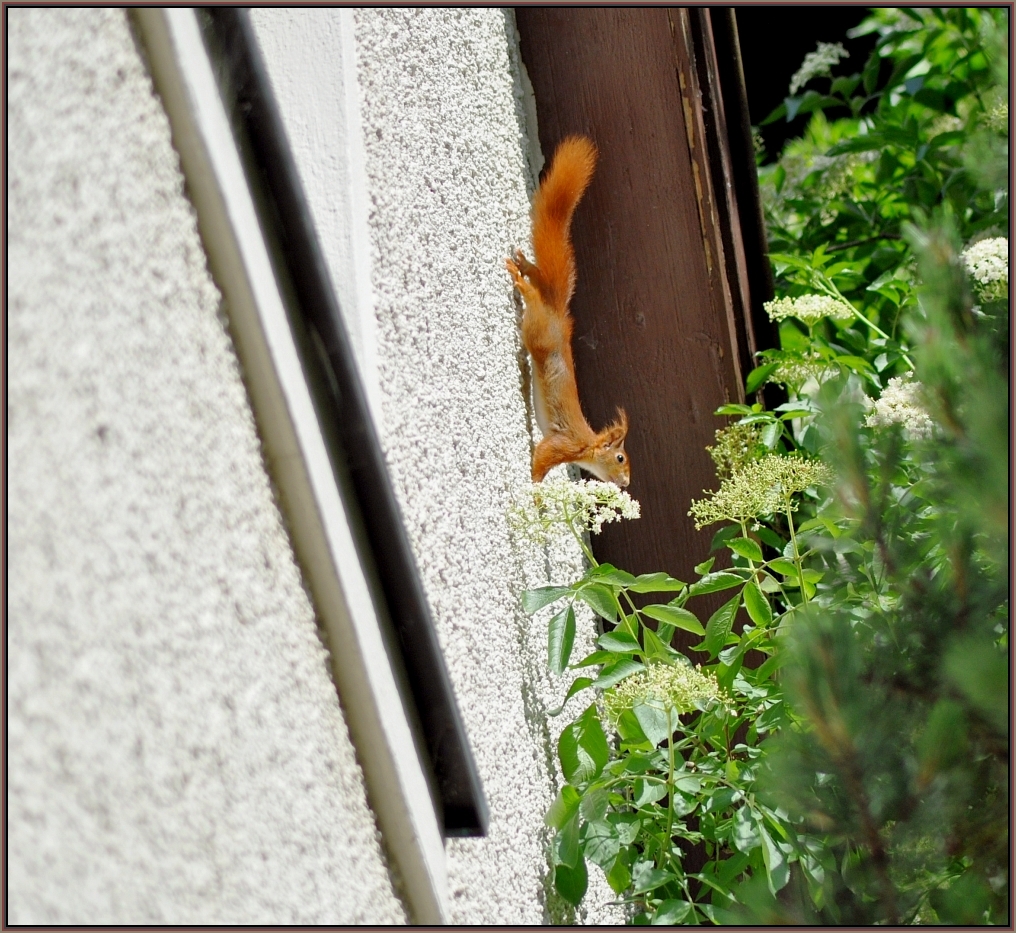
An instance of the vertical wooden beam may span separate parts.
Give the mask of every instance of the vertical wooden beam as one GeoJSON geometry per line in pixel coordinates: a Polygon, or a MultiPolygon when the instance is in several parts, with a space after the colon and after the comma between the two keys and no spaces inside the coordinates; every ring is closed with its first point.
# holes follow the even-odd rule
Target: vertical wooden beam
{"type": "Polygon", "coordinates": [[[590,134],[601,150],[597,174],[575,216],[573,231],[579,279],[572,309],[576,321],[574,347],[580,396],[594,429],[604,425],[619,404],[627,409],[631,426],[627,447],[632,457],[632,494],[642,502],[643,519],[609,527],[593,542],[597,557],[635,573],[665,570],[687,581],[708,551],[712,530],[696,532],[687,514],[690,501],[716,485],[714,468],[705,448],[722,422],[712,414],[722,403],[743,400],[743,378],[753,365],[754,337],[745,317],[750,298],[740,231],[736,222],[736,193],[731,183],[723,111],[713,71],[704,68],[713,51],[707,11],[658,8],[518,8],[522,56],[535,92],[541,146],[548,159],[560,139],[577,132],[590,134]]]}

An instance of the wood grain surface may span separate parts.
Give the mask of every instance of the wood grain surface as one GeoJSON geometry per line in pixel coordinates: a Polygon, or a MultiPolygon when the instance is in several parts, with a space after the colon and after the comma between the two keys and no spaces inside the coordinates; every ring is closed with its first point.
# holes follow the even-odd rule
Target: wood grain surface
{"type": "MultiPolygon", "coordinates": [[[[717,106],[712,42],[707,11],[659,8],[528,8],[516,10],[522,56],[535,92],[541,148],[548,160],[561,138],[576,132],[591,135],[601,152],[596,175],[574,218],[573,233],[579,277],[572,307],[575,323],[574,350],[580,395],[588,419],[596,430],[613,417],[615,405],[626,408],[631,426],[627,445],[632,464],[631,494],[642,503],[642,519],[606,527],[593,543],[597,558],[636,573],[665,570],[687,582],[693,579],[693,566],[706,558],[714,528],[696,532],[687,514],[690,502],[718,484],[706,447],[725,421],[712,414],[723,403],[743,400],[743,378],[750,369],[755,340],[744,313],[751,301],[730,170],[722,107],[717,106]]],[[[693,608],[705,617],[720,602],[702,598],[693,608]]],[[[699,639],[678,632],[676,647],[686,647],[699,639]]]]}

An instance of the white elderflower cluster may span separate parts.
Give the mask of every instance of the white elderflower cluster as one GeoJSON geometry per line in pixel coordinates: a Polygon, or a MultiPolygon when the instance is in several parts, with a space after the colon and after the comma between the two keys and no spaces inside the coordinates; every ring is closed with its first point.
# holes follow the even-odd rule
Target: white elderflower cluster
{"type": "Polygon", "coordinates": [[[811,80],[819,76],[829,76],[831,68],[837,64],[841,59],[849,57],[849,53],[841,43],[831,43],[819,42],[816,51],[807,54],[799,69],[791,79],[789,90],[791,96],[811,80]]]}
{"type": "Polygon", "coordinates": [[[851,320],[854,316],[854,310],[848,305],[832,297],[815,294],[809,294],[801,296],[777,298],[764,303],[765,310],[772,321],[779,321],[793,316],[810,326],[827,317],[836,320],[851,320]]]}
{"type": "Polygon", "coordinates": [[[982,240],[973,244],[961,253],[961,258],[968,273],[975,283],[975,287],[982,301],[998,300],[1008,296],[1008,278],[1009,246],[1008,239],[1004,237],[995,237],[982,240]]]}
{"type": "Polygon", "coordinates": [[[920,382],[909,381],[907,377],[892,377],[877,401],[867,401],[871,409],[866,419],[866,425],[870,427],[885,427],[898,422],[912,439],[923,439],[931,437],[934,431],[935,424],[923,406],[922,401],[923,388],[920,382]]]}
{"type": "Polygon", "coordinates": [[[604,524],[625,519],[639,519],[640,503],[613,483],[590,480],[572,481],[565,479],[530,484],[524,489],[509,513],[509,520],[513,528],[534,540],[545,540],[555,528],[570,524],[577,532],[584,530],[599,534],[604,524]]]}
{"type": "Polygon", "coordinates": [[[606,721],[615,729],[622,714],[637,705],[647,705],[673,713],[675,730],[678,726],[677,715],[695,710],[704,701],[724,698],[721,689],[714,675],[703,673],[699,666],[692,667],[690,663],[680,661],[674,664],[652,663],[647,668],[632,675],[603,693],[603,710],[606,721]]]}

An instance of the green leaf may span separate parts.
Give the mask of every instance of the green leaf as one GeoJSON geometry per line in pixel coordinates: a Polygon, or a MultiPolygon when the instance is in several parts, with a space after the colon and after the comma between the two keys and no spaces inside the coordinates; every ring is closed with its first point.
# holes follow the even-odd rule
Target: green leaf
{"type": "Polygon", "coordinates": [[[746,581],[739,575],[723,571],[708,573],[699,580],[688,587],[688,598],[724,590],[742,584],[746,581]]]}
{"type": "Polygon", "coordinates": [[[583,818],[590,822],[604,819],[609,806],[609,793],[605,787],[595,786],[588,790],[582,799],[580,806],[580,812],[583,818]]]}
{"type": "Polygon", "coordinates": [[[635,780],[634,785],[634,803],[636,807],[641,808],[656,802],[666,796],[667,792],[666,784],[660,781],[652,781],[640,778],[635,780]]]}
{"type": "Polygon", "coordinates": [[[698,776],[694,774],[677,774],[674,779],[674,784],[677,789],[688,794],[698,794],[702,786],[702,779],[698,776]]]}
{"type": "Polygon", "coordinates": [[[760,423],[773,423],[776,417],[770,412],[760,412],[744,416],[736,423],[739,425],[744,425],[760,423]]]}
{"type": "Polygon", "coordinates": [[[711,557],[705,561],[695,566],[694,569],[695,573],[702,575],[708,574],[715,561],[715,557],[711,557]]]}
{"type": "Polygon", "coordinates": [[[548,711],[548,715],[553,716],[560,715],[568,701],[570,699],[580,691],[587,688],[592,685],[594,679],[586,677],[577,677],[572,683],[562,703],[558,708],[548,711]]]}
{"type": "Polygon", "coordinates": [[[873,366],[866,360],[860,357],[851,355],[840,355],[836,357],[836,362],[846,366],[855,371],[861,373],[866,373],[874,372],[873,366]]]}
{"type": "Polygon", "coordinates": [[[656,706],[649,704],[635,704],[632,710],[644,734],[653,745],[657,746],[666,741],[671,735],[677,723],[673,716],[668,718],[668,712],[656,706]]]}
{"type": "Polygon", "coordinates": [[[624,742],[632,746],[649,746],[650,744],[642,731],[638,721],[630,710],[624,710],[618,718],[616,726],[618,733],[624,742]]]}
{"type": "Polygon", "coordinates": [[[950,98],[944,91],[926,87],[925,86],[912,95],[915,101],[931,109],[939,112],[955,114],[955,101],[950,98]]]}
{"type": "Polygon", "coordinates": [[[560,790],[544,818],[547,825],[559,830],[563,828],[574,815],[578,812],[582,797],[578,790],[566,783],[560,790]]]}
{"type": "Polygon", "coordinates": [[[584,847],[585,857],[606,871],[614,862],[619,852],[621,844],[614,826],[605,821],[598,820],[586,823],[583,829],[584,847]]]}
{"type": "Polygon", "coordinates": [[[830,94],[839,94],[848,99],[854,91],[860,81],[860,75],[855,75],[848,77],[837,77],[832,81],[830,89],[830,94]]]}
{"type": "Polygon", "coordinates": [[[624,863],[623,854],[619,854],[610,870],[606,872],[606,880],[616,894],[621,894],[628,889],[631,883],[631,875],[627,865],[624,863]]]}
{"type": "Polygon", "coordinates": [[[771,113],[762,120],[760,125],[767,125],[776,121],[785,116],[787,112],[786,103],[782,103],[777,107],[771,113]]]}
{"type": "Polygon", "coordinates": [[[761,845],[762,841],[757,822],[752,814],[749,806],[745,805],[741,807],[735,812],[731,829],[731,843],[739,852],[748,853],[761,845]]]}
{"type": "Polygon", "coordinates": [[[825,902],[824,886],[826,870],[815,853],[822,853],[822,847],[820,843],[808,837],[802,837],[804,847],[800,853],[799,862],[807,883],[809,893],[816,908],[821,910],[825,902]]]}
{"type": "Polygon", "coordinates": [[[802,410],[805,414],[820,411],[809,398],[797,399],[787,402],[775,407],[773,411],[782,412],[786,412],[802,410]]]}
{"type": "Polygon", "coordinates": [[[645,755],[633,754],[625,762],[624,771],[627,773],[638,774],[643,773],[653,766],[652,759],[645,755]]]}
{"type": "Polygon", "coordinates": [[[721,651],[719,656],[721,661],[716,670],[717,682],[725,691],[730,691],[733,681],[743,665],[744,654],[748,647],[748,640],[741,640],[725,651],[721,651]]]}
{"type": "Polygon", "coordinates": [[[886,141],[882,133],[872,130],[866,134],[850,137],[833,146],[828,150],[827,155],[832,156],[855,152],[873,151],[881,149],[885,146],[886,141]]]}
{"type": "Polygon", "coordinates": [[[654,604],[644,607],[640,611],[648,617],[663,623],[667,623],[700,636],[705,636],[705,631],[697,617],[691,611],[671,605],[660,605],[654,604]]]}
{"type": "Polygon", "coordinates": [[[782,558],[778,558],[769,562],[768,568],[777,572],[784,576],[790,576],[797,577],[797,568],[793,561],[782,558]]]}
{"type": "Polygon", "coordinates": [[[600,616],[608,621],[612,622],[616,621],[617,607],[613,592],[605,585],[597,583],[584,585],[576,595],[600,616]]]}
{"type": "Polygon", "coordinates": [[[675,925],[682,924],[687,917],[692,908],[692,904],[686,900],[666,899],[659,905],[651,922],[652,925],[675,925]]]}
{"type": "Polygon", "coordinates": [[[756,392],[766,381],[771,374],[775,371],[779,364],[778,362],[772,362],[756,367],[748,374],[745,385],[746,394],[750,395],[756,392]]]}
{"type": "Polygon", "coordinates": [[[758,528],[753,530],[758,536],[762,542],[778,550],[782,550],[786,542],[770,529],[764,526],[758,528]]]}
{"type": "MultiPolygon", "coordinates": [[[[887,91],[895,87],[904,79],[907,74],[923,57],[922,53],[918,52],[896,60],[891,75],[882,92],[887,91]]],[[[881,65],[881,57],[876,47],[867,63],[865,69],[865,76],[871,68],[875,71],[876,77],[881,65]]],[[[867,77],[865,79],[865,87],[868,94],[872,93],[868,88],[867,77]]]]}
{"type": "Polygon", "coordinates": [[[728,525],[719,529],[713,537],[710,547],[710,553],[720,550],[730,538],[737,536],[740,530],[738,526],[734,525],[728,525]]]}
{"type": "Polygon", "coordinates": [[[745,586],[743,593],[745,606],[752,621],[759,626],[767,627],[771,624],[773,616],[770,604],[761,591],[757,583],[753,581],[745,586]]]}
{"type": "Polygon", "coordinates": [[[748,559],[759,563],[763,561],[763,557],[761,549],[757,542],[749,538],[739,537],[727,542],[727,546],[736,553],[748,559]]]}
{"type": "Polygon", "coordinates": [[[774,449],[776,445],[783,433],[784,429],[781,421],[775,421],[766,425],[763,429],[761,435],[761,441],[770,450],[774,449]]]}
{"type": "Polygon", "coordinates": [[[676,878],[673,873],[654,868],[651,862],[640,862],[635,867],[633,874],[634,894],[644,893],[659,887],[676,878]]]}
{"type": "Polygon", "coordinates": [[[774,897],[789,881],[789,866],[782,851],[772,839],[763,823],[760,821],[756,824],[762,840],[762,850],[769,888],[774,897]]]}
{"type": "Polygon", "coordinates": [[[577,811],[565,824],[556,837],[552,853],[555,864],[564,865],[571,868],[576,867],[581,857],[580,839],[579,837],[580,819],[577,811]]]}
{"type": "Polygon", "coordinates": [[[880,71],[882,59],[877,49],[870,54],[862,73],[862,79],[865,93],[871,95],[875,89],[880,71]]]}
{"type": "Polygon", "coordinates": [[[547,586],[540,588],[524,591],[521,598],[523,609],[529,615],[535,614],[538,610],[571,593],[571,589],[566,587],[552,586],[547,586]]]}
{"type": "Polygon", "coordinates": [[[671,645],[676,628],[672,623],[660,622],[657,627],[656,631],[656,635],[661,643],[669,647],[671,645]]]}
{"type": "Polygon", "coordinates": [[[678,592],[684,589],[686,585],[682,582],[662,572],[642,574],[635,578],[635,582],[629,588],[631,592],[640,593],[665,592],[678,592]]]}
{"type": "Polygon", "coordinates": [[[731,631],[733,623],[741,601],[741,594],[739,593],[714,612],[707,624],[703,645],[703,649],[707,651],[711,657],[715,657],[724,646],[727,638],[731,631]]]}
{"type": "Polygon", "coordinates": [[[621,844],[625,846],[633,844],[638,836],[641,825],[641,819],[634,813],[619,813],[615,812],[608,815],[607,820],[614,826],[621,844]]]}
{"type": "Polygon", "coordinates": [[[623,652],[627,653],[636,652],[641,652],[641,647],[638,641],[631,635],[620,630],[614,630],[599,637],[597,644],[601,647],[610,652],[615,653],[623,652]]]}
{"type": "Polygon", "coordinates": [[[636,578],[631,574],[619,569],[608,563],[602,563],[596,567],[592,568],[587,575],[589,579],[594,580],[598,582],[625,587],[631,586],[635,582],[636,578]]]}
{"type": "Polygon", "coordinates": [[[587,890],[588,882],[588,875],[584,859],[580,858],[576,867],[572,868],[564,865],[556,865],[554,871],[554,882],[556,890],[566,901],[574,906],[578,906],[587,890]]]}
{"type": "Polygon", "coordinates": [[[560,675],[568,665],[574,642],[576,631],[576,623],[573,605],[569,604],[566,608],[557,614],[551,619],[548,630],[548,664],[551,671],[556,675],[560,675]]]}
{"type": "Polygon", "coordinates": [[[614,685],[632,674],[644,669],[644,664],[622,657],[614,663],[604,666],[597,677],[593,682],[593,686],[602,690],[614,685]]]}
{"type": "Polygon", "coordinates": [[[752,413],[752,409],[749,405],[733,404],[726,404],[718,408],[714,413],[716,415],[746,415],[752,413]]]}
{"type": "MultiPolygon", "coordinates": [[[[651,659],[654,658],[669,662],[674,652],[668,647],[652,629],[648,627],[643,627],[643,636],[645,643],[645,649],[647,657],[651,659]]],[[[668,632],[673,630],[668,627],[668,632]]]]}
{"type": "Polygon", "coordinates": [[[558,743],[558,753],[564,775],[568,783],[575,785],[586,783],[599,775],[609,758],[609,749],[596,710],[594,703],[583,713],[582,717],[564,729],[558,743]]]}
{"type": "Polygon", "coordinates": [[[770,657],[761,665],[755,670],[755,681],[760,684],[769,678],[773,672],[783,665],[787,658],[786,653],[781,652],[770,657]]]}

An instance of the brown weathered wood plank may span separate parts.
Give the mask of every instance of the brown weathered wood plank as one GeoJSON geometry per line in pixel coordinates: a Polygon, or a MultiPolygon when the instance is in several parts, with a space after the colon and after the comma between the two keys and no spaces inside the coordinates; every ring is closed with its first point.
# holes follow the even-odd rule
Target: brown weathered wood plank
{"type": "MultiPolygon", "coordinates": [[[[722,422],[712,412],[725,402],[743,400],[743,377],[750,367],[751,335],[744,325],[747,283],[729,275],[745,265],[743,255],[726,256],[734,236],[740,250],[739,231],[722,228],[734,191],[715,192],[703,111],[703,91],[695,64],[693,25],[687,10],[660,8],[521,8],[516,11],[522,55],[535,91],[542,151],[549,158],[560,139],[574,132],[588,133],[601,149],[597,174],[574,219],[573,232],[579,279],[572,309],[576,321],[574,347],[580,395],[588,418],[596,429],[613,417],[615,405],[626,407],[631,426],[627,447],[632,459],[632,494],[642,502],[643,519],[609,527],[594,542],[596,557],[635,573],[665,570],[687,581],[708,552],[712,529],[696,532],[687,514],[690,501],[716,485],[712,462],[705,450],[722,422]]],[[[720,114],[708,113],[714,129],[720,114]]]]}

